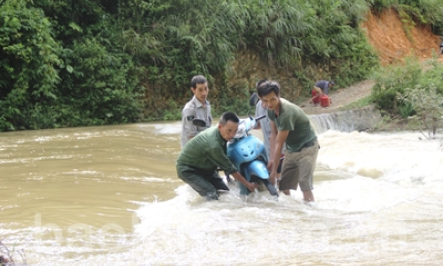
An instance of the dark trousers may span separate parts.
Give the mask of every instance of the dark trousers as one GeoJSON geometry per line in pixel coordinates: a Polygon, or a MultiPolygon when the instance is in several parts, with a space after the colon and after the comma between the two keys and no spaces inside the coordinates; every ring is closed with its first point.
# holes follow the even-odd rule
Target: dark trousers
{"type": "Polygon", "coordinates": [[[178,177],[188,184],[197,192],[208,200],[217,200],[219,196],[217,190],[222,190],[229,191],[229,189],[224,182],[215,170],[213,173],[206,173],[198,170],[198,169],[183,165],[176,165],[178,177]]]}

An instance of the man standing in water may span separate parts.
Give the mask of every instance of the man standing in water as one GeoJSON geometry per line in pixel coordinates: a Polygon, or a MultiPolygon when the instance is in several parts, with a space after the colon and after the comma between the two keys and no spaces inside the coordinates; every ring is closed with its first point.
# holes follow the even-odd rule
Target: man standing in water
{"type": "MultiPolygon", "coordinates": [[[[259,100],[256,105],[255,117],[259,117],[265,115],[267,117],[260,120],[257,123],[256,129],[261,129],[262,131],[263,137],[263,141],[268,157],[268,162],[271,155],[270,144],[271,129],[270,125],[270,121],[267,114],[268,112],[267,108],[263,105],[263,101],[259,100]]],[[[278,175],[281,171],[281,165],[284,157],[279,157],[281,158],[279,162],[278,171],[278,175]]],[[[282,156],[284,155],[285,149],[284,145],[283,144],[282,156]]],[[[261,84],[259,83],[263,81],[258,81],[260,82],[256,84],[261,84]]],[[[276,177],[279,179],[279,176],[276,177]]],[[[267,80],[262,80],[265,81],[267,80]]]]}
{"type": "Polygon", "coordinates": [[[194,137],[199,133],[205,129],[205,127],[198,127],[192,124],[192,120],[196,118],[204,120],[209,127],[212,123],[212,118],[210,104],[206,99],[209,91],[207,79],[201,75],[197,75],[192,78],[191,83],[191,90],[194,95],[192,99],[188,102],[187,102],[182,111],[182,122],[181,145],[182,149],[188,141],[194,137]]]}
{"type": "Polygon", "coordinates": [[[226,112],[222,114],[217,127],[212,127],[202,132],[188,142],[182,150],[179,155],[176,162],[176,168],[178,177],[188,184],[203,197],[209,200],[217,200],[219,195],[217,190],[229,191],[229,189],[217,173],[217,166],[226,173],[231,175],[240,182],[252,192],[257,188],[256,184],[248,182],[238,171],[227,156],[227,141],[231,140],[236,134],[239,122],[237,115],[231,112],[226,112]]]}
{"type": "Polygon", "coordinates": [[[301,108],[283,98],[280,98],[280,85],[274,81],[266,81],[258,84],[257,88],[257,92],[264,105],[268,108],[268,116],[271,121],[271,134],[270,141],[271,157],[268,164],[268,168],[271,172],[271,182],[275,184],[280,156],[284,144],[286,141],[286,151],[282,169],[281,178],[279,185],[279,189],[287,195],[290,195],[290,189],[296,190],[299,184],[305,201],[314,201],[313,188],[313,175],[315,168],[319,147],[316,134],[312,127],[308,118],[301,108]]]}

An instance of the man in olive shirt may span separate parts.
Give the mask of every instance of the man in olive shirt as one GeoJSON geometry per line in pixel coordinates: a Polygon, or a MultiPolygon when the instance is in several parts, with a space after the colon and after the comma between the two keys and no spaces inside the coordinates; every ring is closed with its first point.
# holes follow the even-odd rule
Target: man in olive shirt
{"type": "Polygon", "coordinates": [[[220,177],[216,171],[217,167],[223,170],[226,174],[230,174],[237,180],[247,187],[252,192],[258,185],[249,182],[241,175],[232,163],[227,156],[227,141],[231,140],[235,135],[237,131],[239,120],[235,113],[225,112],[221,117],[217,127],[212,127],[200,133],[186,144],[178,156],[176,163],[176,168],[178,177],[188,184],[202,196],[209,200],[217,200],[219,196],[217,190],[224,190],[228,191],[229,189],[220,177]]]}
{"type": "Polygon", "coordinates": [[[315,168],[319,147],[316,134],[312,127],[308,118],[301,108],[294,104],[280,97],[280,85],[274,81],[266,81],[258,84],[257,88],[257,92],[262,102],[268,109],[268,116],[271,122],[271,134],[270,141],[271,157],[268,164],[268,168],[271,172],[271,182],[275,184],[275,178],[277,174],[277,169],[283,145],[286,141],[286,151],[282,169],[281,178],[279,185],[279,189],[287,195],[290,195],[290,189],[296,190],[299,184],[305,201],[314,201],[313,188],[313,175],[315,168]]]}
{"type": "Polygon", "coordinates": [[[194,95],[192,99],[188,102],[187,102],[182,111],[182,124],[181,145],[182,149],[188,141],[197,135],[197,134],[206,129],[205,127],[199,127],[192,124],[192,120],[196,118],[201,119],[205,121],[207,126],[211,126],[212,122],[211,108],[209,103],[207,100],[207,96],[209,91],[207,79],[201,75],[196,75],[191,80],[191,90],[194,95]]]}

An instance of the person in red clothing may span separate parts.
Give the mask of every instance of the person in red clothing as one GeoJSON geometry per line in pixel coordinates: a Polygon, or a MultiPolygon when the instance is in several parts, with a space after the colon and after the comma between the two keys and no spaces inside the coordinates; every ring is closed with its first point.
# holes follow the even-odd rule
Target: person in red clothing
{"type": "Polygon", "coordinates": [[[310,102],[314,104],[318,104],[320,100],[320,97],[324,96],[322,95],[326,95],[329,97],[329,101],[330,105],[332,102],[331,98],[329,96],[329,89],[333,87],[335,85],[333,81],[319,80],[321,81],[316,82],[313,88],[312,92],[313,94],[313,98],[311,98],[310,102]],[[316,95],[315,97],[314,95],[315,93],[316,95]]]}

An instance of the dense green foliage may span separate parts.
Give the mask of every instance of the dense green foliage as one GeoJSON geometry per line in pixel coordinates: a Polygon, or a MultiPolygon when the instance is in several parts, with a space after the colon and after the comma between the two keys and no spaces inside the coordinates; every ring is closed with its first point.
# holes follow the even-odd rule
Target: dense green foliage
{"type": "MultiPolygon", "coordinates": [[[[327,76],[332,77],[342,85],[346,85],[366,77],[377,64],[377,59],[370,49],[363,34],[358,27],[360,21],[369,9],[368,4],[364,1],[345,2],[341,3],[323,0],[309,1],[298,0],[284,1],[268,1],[245,0],[241,1],[223,1],[211,6],[209,1],[151,1],[149,6],[144,2],[140,2],[139,10],[143,10],[144,23],[139,25],[140,17],[122,15],[133,18],[125,21],[127,29],[156,27],[146,37],[146,43],[158,43],[157,50],[162,51],[163,58],[151,57],[157,59],[147,66],[147,75],[150,79],[146,84],[151,101],[157,102],[155,108],[147,111],[148,117],[165,117],[165,111],[175,107],[170,101],[161,101],[162,97],[169,99],[173,98],[180,108],[190,98],[189,81],[193,75],[200,73],[210,78],[212,84],[218,88],[212,92],[210,98],[216,112],[220,113],[228,108],[238,112],[244,112],[251,87],[248,83],[230,85],[229,80],[230,63],[236,57],[236,52],[246,50],[257,53],[259,59],[270,68],[290,69],[299,80],[302,86],[299,90],[311,87],[314,77],[305,70],[308,65],[326,65],[330,72],[327,76]]],[[[176,110],[175,120],[179,115],[179,109],[176,110]]],[[[133,44],[140,43],[132,40],[133,44]]]]}
{"type": "Polygon", "coordinates": [[[267,67],[292,73],[293,77],[299,80],[300,87],[294,89],[303,90],[310,87],[315,77],[307,69],[311,66],[325,66],[325,78],[332,78],[342,87],[367,77],[377,65],[377,60],[358,25],[371,8],[400,7],[413,18],[440,28],[443,20],[443,9],[436,4],[436,0],[409,1],[379,0],[334,1],[328,0],[236,0],[215,1],[209,0],[115,0],[0,0],[0,131],[134,122],[142,120],[179,119],[182,106],[191,96],[188,83],[193,75],[202,74],[209,78],[211,91],[210,98],[215,115],[226,110],[232,110],[244,115],[253,80],[243,77],[243,81],[231,82],[233,62],[239,53],[246,51],[257,55],[257,59],[267,67]]]}
{"type": "Polygon", "coordinates": [[[96,125],[133,122],[140,118],[144,93],[139,78],[142,73],[134,63],[131,55],[124,53],[123,48],[113,41],[122,39],[113,27],[113,20],[107,18],[99,2],[89,1],[44,1],[8,0],[2,2],[0,17],[0,40],[2,48],[0,52],[0,131],[88,125],[96,125]]]}
{"type": "Polygon", "coordinates": [[[376,75],[376,83],[373,88],[372,98],[379,108],[387,111],[392,114],[401,116],[402,118],[406,118],[416,115],[427,128],[432,128],[431,131],[435,136],[435,125],[439,125],[439,121],[442,119],[441,114],[443,111],[443,66],[434,59],[426,62],[425,67],[415,59],[409,58],[404,65],[391,66],[386,68],[381,72],[376,75]]]}
{"type": "Polygon", "coordinates": [[[384,9],[393,7],[398,11],[400,15],[403,19],[407,19],[418,22],[424,24],[430,24],[434,26],[436,34],[443,34],[443,6],[440,0],[376,0],[372,0],[371,3],[372,9],[380,12],[384,9]]]}
{"type": "Polygon", "coordinates": [[[0,114],[0,130],[6,130],[30,128],[37,123],[43,126],[51,126],[51,122],[47,125],[45,120],[50,120],[51,112],[50,108],[57,99],[57,93],[56,86],[60,81],[56,68],[61,62],[58,55],[62,47],[52,38],[50,24],[41,9],[27,8],[24,1],[7,1],[2,4],[0,23],[0,59],[0,114]]]}

